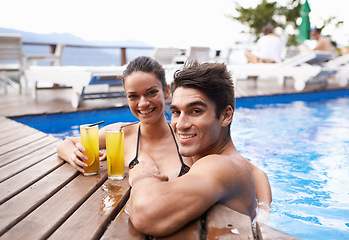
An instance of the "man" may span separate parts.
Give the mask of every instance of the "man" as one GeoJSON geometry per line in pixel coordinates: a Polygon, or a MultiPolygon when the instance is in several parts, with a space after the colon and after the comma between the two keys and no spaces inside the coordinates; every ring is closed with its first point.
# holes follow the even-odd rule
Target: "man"
{"type": "Polygon", "coordinates": [[[313,50],[326,51],[332,53],[333,53],[333,47],[331,42],[326,38],[322,36],[321,35],[321,30],[315,27],[315,28],[310,29],[310,31],[309,31],[311,39],[316,40],[317,42],[317,44],[313,50]]]}
{"type": "Polygon", "coordinates": [[[157,236],[163,236],[173,233],[191,221],[199,217],[215,203],[220,203],[243,214],[253,217],[255,213],[255,187],[253,177],[245,158],[240,155],[233,144],[230,134],[230,126],[232,121],[235,105],[234,89],[230,74],[223,63],[208,63],[200,64],[192,62],[176,73],[172,87],[173,94],[171,108],[172,115],[171,124],[178,142],[180,154],[185,157],[191,157],[193,164],[188,173],[176,179],[168,181],[166,176],[161,175],[155,164],[150,161],[141,162],[128,173],[132,187],[130,198],[130,219],[137,230],[146,234],[157,236]]]}

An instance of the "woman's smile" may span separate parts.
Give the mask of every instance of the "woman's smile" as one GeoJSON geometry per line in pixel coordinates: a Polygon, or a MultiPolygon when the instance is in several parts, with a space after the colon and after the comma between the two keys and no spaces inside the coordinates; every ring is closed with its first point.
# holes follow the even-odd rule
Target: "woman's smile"
{"type": "Polygon", "coordinates": [[[147,115],[153,112],[153,110],[154,112],[156,108],[151,108],[153,109],[142,110],[138,110],[138,112],[142,115],[147,115]]]}

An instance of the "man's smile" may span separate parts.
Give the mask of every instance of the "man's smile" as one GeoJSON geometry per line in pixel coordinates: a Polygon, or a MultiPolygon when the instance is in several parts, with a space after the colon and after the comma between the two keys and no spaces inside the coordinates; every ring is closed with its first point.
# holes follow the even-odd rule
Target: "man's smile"
{"type": "Polygon", "coordinates": [[[188,139],[193,138],[197,135],[195,134],[191,134],[181,133],[177,132],[179,138],[182,139],[188,139]]]}

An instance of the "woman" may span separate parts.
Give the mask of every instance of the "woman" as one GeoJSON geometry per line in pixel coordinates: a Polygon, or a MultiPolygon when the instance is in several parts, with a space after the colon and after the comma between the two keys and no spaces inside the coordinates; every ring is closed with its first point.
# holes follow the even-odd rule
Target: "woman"
{"type": "MultiPolygon", "coordinates": [[[[179,154],[176,141],[172,130],[165,117],[165,102],[170,96],[170,87],[166,82],[164,69],[155,59],[148,57],[142,56],[136,58],[129,63],[124,73],[124,77],[123,82],[130,110],[139,119],[140,123],[128,126],[124,128],[125,143],[124,153],[125,159],[125,164],[131,168],[137,164],[140,158],[144,161],[153,160],[157,166],[161,174],[168,176],[169,180],[179,177],[187,172],[192,164],[191,158],[184,158],[179,154]]],[[[83,153],[84,149],[81,143],[80,137],[72,137],[65,140],[58,145],[57,150],[59,156],[68,162],[79,171],[83,172],[83,167],[87,165],[81,160],[86,157],[83,153]]],[[[250,167],[254,176],[256,185],[256,195],[259,203],[262,203],[268,207],[271,202],[271,193],[268,179],[265,173],[248,161],[250,167]]],[[[99,135],[99,143],[100,149],[105,149],[106,145],[105,140],[105,128],[101,128],[99,135]]],[[[105,154],[102,154],[101,159],[105,158],[105,154]]]]}
{"type": "MultiPolygon", "coordinates": [[[[190,159],[183,159],[178,152],[176,143],[173,132],[165,117],[165,102],[170,96],[170,91],[169,86],[166,82],[164,69],[156,60],[149,57],[138,57],[129,63],[124,73],[124,78],[123,83],[131,112],[139,119],[140,123],[125,127],[124,129],[125,143],[125,165],[132,167],[138,163],[138,159],[153,159],[162,174],[167,175],[170,180],[184,174],[188,171],[191,164],[190,159]]],[[[68,162],[79,171],[84,172],[83,167],[87,165],[82,161],[85,157],[83,148],[80,137],[72,137],[65,140],[57,146],[57,151],[59,156],[68,162]]],[[[99,135],[99,143],[100,149],[105,149],[106,145],[105,140],[105,128],[101,128],[99,135]]],[[[105,158],[105,154],[102,154],[101,159],[105,158]]]]}

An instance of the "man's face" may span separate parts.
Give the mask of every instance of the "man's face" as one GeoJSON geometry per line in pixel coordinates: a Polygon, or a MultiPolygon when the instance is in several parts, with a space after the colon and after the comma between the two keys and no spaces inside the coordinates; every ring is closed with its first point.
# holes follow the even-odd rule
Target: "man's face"
{"type": "Polygon", "coordinates": [[[309,32],[311,39],[313,39],[317,40],[319,38],[320,34],[319,32],[315,31],[311,31],[309,32]]]}
{"type": "Polygon", "coordinates": [[[215,104],[210,100],[200,91],[195,89],[179,87],[175,91],[172,98],[172,103],[170,107],[172,114],[171,125],[175,132],[179,146],[180,154],[186,157],[194,157],[194,161],[211,153],[215,153],[215,147],[216,147],[221,134],[222,125],[220,120],[216,118],[215,109],[215,104]]]}

